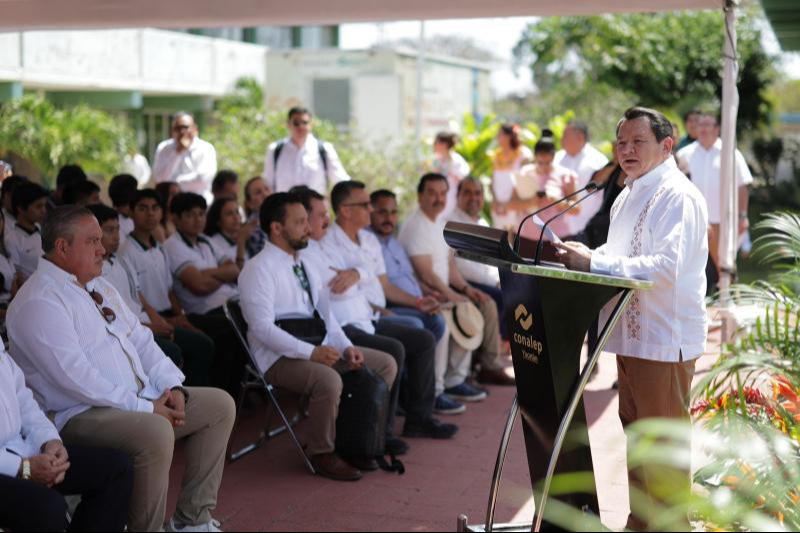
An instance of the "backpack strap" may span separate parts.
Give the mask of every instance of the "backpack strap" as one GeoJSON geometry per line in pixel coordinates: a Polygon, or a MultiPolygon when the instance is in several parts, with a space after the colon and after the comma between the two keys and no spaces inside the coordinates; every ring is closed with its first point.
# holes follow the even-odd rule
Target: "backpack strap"
{"type": "Polygon", "coordinates": [[[326,176],[326,181],[328,176],[328,153],[322,140],[318,140],[319,152],[320,159],[322,163],[326,176]]]}
{"type": "Polygon", "coordinates": [[[274,171],[277,172],[277,166],[280,155],[284,148],[285,144],[285,140],[282,140],[277,143],[273,155],[273,161],[274,171]]]}

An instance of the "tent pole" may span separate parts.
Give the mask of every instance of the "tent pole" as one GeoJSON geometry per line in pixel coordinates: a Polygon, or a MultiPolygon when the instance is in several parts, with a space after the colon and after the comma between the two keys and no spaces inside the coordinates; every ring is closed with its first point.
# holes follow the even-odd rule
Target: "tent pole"
{"type": "Polygon", "coordinates": [[[736,22],[739,0],[727,0],[724,10],[725,16],[724,73],[721,117],[722,121],[721,188],[721,219],[719,251],[721,276],[720,277],[720,305],[723,323],[722,335],[724,344],[731,341],[736,329],[735,305],[730,292],[736,270],[736,262],[739,244],[738,193],[735,159],[736,149],[736,126],[738,118],[739,96],[737,85],[739,72],[736,22]]]}
{"type": "Polygon", "coordinates": [[[426,23],[423,19],[420,23],[420,30],[418,51],[416,69],[417,69],[415,111],[415,125],[416,163],[421,166],[423,158],[421,147],[424,97],[424,77],[425,65],[427,58],[427,46],[426,23]]]}

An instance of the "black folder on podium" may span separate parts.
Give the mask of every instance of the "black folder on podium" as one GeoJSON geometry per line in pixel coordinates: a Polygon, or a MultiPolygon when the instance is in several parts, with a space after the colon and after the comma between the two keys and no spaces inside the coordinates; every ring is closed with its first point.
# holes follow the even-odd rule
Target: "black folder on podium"
{"type": "MultiPolygon", "coordinates": [[[[576,473],[593,475],[594,471],[588,436],[588,429],[583,402],[583,392],[612,331],[619,323],[636,291],[652,289],[653,282],[571,271],[549,260],[555,259],[555,249],[546,242],[542,263],[538,265],[512,250],[507,231],[459,223],[448,223],[444,237],[459,257],[499,268],[517,385],[517,393],[502,438],[490,494],[486,523],[482,526],[468,526],[466,516],[459,517],[459,531],[551,531],[559,529],[545,520],[548,499],[554,475],[576,473]],[[532,523],[494,526],[494,517],[503,466],[516,416],[521,413],[522,422],[536,510],[532,523]],[[601,333],[597,347],[584,368],[580,368],[581,353],[587,332],[604,307],[615,300],[614,311],[601,333]]],[[[596,489],[557,497],[557,499],[583,512],[599,515],[596,489]]],[[[534,249],[537,243],[527,242],[520,250],[534,249]]]]}

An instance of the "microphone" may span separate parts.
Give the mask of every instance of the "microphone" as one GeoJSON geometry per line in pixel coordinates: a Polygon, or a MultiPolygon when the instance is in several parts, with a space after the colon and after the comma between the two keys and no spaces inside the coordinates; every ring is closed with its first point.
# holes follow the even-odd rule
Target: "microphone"
{"type": "Polygon", "coordinates": [[[591,188],[589,193],[574,204],[560,213],[548,220],[545,224],[540,235],[539,241],[537,245],[535,261],[535,265],[539,265],[541,261],[541,257],[543,249],[543,239],[544,234],[548,229],[550,224],[560,218],[573,209],[606,187],[606,184],[599,185],[593,182],[587,187],[587,191],[591,188]]]}
{"type": "Polygon", "coordinates": [[[578,195],[584,192],[588,192],[592,194],[603,187],[592,181],[586,186],[586,187],[571,194],[551,204],[532,213],[524,218],[519,225],[515,239],[513,249],[515,253],[519,253],[519,249],[521,242],[521,232],[525,223],[531,220],[539,214],[549,209],[569,200],[578,195]]]}

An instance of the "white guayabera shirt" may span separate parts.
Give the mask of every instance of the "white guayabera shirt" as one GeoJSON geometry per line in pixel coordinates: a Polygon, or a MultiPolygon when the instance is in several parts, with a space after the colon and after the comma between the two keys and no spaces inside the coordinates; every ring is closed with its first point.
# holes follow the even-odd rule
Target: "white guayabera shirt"
{"type": "MultiPolygon", "coordinates": [[[[619,325],[612,334],[607,350],[620,355],[662,362],[674,363],[696,359],[705,352],[707,333],[705,297],[707,284],[705,271],[708,257],[708,214],[705,201],[700,192],[678,168],[674,158],[670,157],[666,162],[638,180],[629,180],[625,189],[614,204],[608,244],[595,251],[591,263],[591,272],[654,281],[654,290],[636,292],[619,325]]],[[[601,324],[605,324],[616,302],[616,298],[601,314],[601,324]]]]}
{"type": "Polygon", "coordinates": [[[171,182],[177,183],[183,192],[190,192],[204,196],[207,201],[213,200],[211,193],[211,185],[217,170],[217,154],[213,145],[199,138],[195,138],[188,149],[178,152],[177,143],[174,139],[169,139],[161,143],[156,151],[153,173],[156,183],[171,182]]]}
{"type": "Polygon", "coordinates": [[[181,385],[186,378],[156,344],[152,333],[128,307],[114,287],[102,278],[95,279],[83,288],[75,277],[43,258],[36,273],[25,284],[8,310],[8,326],[12,357],[21,368],[44,409],[55,414],[55,424],[61,430],[72,417],[95,407],[105,407],[134,412],[153,412],[153,402],[166,391],[181,385]],[[114,311],[117,319],[109,322],[103,317],[102,306],[114,311]],[[101,307],[92,298],[89,291],[99,291],[104,301],[101,307]]]}

